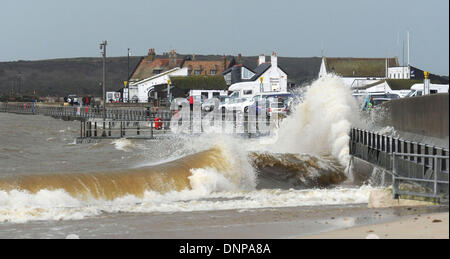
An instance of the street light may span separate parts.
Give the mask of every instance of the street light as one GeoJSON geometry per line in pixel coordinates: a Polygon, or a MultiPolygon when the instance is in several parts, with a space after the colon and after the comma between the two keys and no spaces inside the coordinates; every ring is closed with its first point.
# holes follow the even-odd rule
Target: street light
{"type": "Polygon", "coordinates": [[[105,137],[106,135],[105,127],[106,125],[106,81],[106,51],[107,41],[105,40],[100,44],[100,48],[103,59],[103,81],[102,85],[103,97],[103,131],[102,136],[105,137]]]}
{"type": "MultiPolygon", "coordinates": [[[[130,55],[130,48],[128,48],[128,57],[127,61],[128,59],[127,64],[127,82],[128,82],[130,78],[129,65],[130,61],[129,63],[130,55]]],[[[128,92],[128,97],[127,99],[129,104],[130,102],[130,91],[129,86],[128,84],[128,89],[127,94],[128,92]]]]}

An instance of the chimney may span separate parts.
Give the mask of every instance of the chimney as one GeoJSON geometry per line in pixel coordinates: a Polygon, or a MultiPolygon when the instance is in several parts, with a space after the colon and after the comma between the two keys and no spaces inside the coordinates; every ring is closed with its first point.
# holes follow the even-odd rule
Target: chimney
{"type": "Polygon", "coordinates": [[[274,52],[272,52],[271,60],[271,64],[273,68],[277,68],[278,67],[277,60],[277,54],[274,52]]]}
{"type": "Polygon", "coordinates": [[[195,61],[196,59],[196,55],[194,54],[192,54],[192,61],[195,61]]]}
{"type": "Polygon", "coordinates": [[[170,68],[175,68],[177,65],[177,55],[176,51],[172,49],[169,53],[169,59],[168,64],[170,68]]]}
{"type": "Polygon", "coordinates": [[[225,55],[223,55],[223,70],[224,72],[227,68],[227,60],[225,55]]]}
{"type": "Polygon", "coordinates": [[[242,56],[240,52],[238,55],[237,62],[237,64],[242,64],[242,56]]]}
{"type": "Polygon", "coordinates": [[[262,53],[259,57],[258,62],[258,66],[264,63],[265,63],[265,55],[263,54],[262,53]]]}
{"type": "Polygon", "coordinates": [[[148,52],[147,60],[149,61],[153,61],[155,58],[155,54],[156,56],[155,51],[155,49],[154,48],[150,48],[148,52]]]}

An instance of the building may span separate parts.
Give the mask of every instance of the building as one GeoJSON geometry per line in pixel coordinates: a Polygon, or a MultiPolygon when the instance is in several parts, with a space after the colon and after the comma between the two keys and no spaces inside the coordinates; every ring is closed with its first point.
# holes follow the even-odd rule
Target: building
{"type": "MultiPolygon", "coordinates": [[[[169,84],[171,76],[187,76],[188,74],[187,68],[182,68],[176,67],[171,69],[157,74],[145,79],[135,82],[131,82],[128,89],[129,89],[130,93],[129,97],[132,102],[149,102],[167,97],[167,87],[169,84]],[[160,93],[158,97],[158,89],[162,89],[160,88],[166,89],[166,94],[162,96],[160,93]]],[[[126,91],[124,91],[124,100],[126,103],[128,99],[126,91]]]]}
{"type": "Polygon", "coordinates": [[[183,58],[178,58],[175,50],[171,50],[168,55],[168,57],[164,57],[160,58],[156,57],[155,49],[151,48],[148,53],[147,57],[143,58],[133,72],[129,79],[130,83],[140,81],[162,73],[177,67],[182,67],[184,60],[183,58]]]}
{"type": "Polygon", "coordinates": [[[147,57],[143,58],[131,75],[128,88],[123,89],[124,94],[123,98],[124,102],[128,102],[128,97],[133,102],[153,102],[158,105],[167,101],[167,97],[171,98],[180,96],[174,96],[173,93],[180,95],[190,89],[198,89],[199,84],[205,86],[204,82],[214,82],[217,80],[194,78],[191,80],[180,80],[179,77],[214,77],[224,72],[231,63],[224,55],[221,59],[207,60],[196,60],[195,55],[179,58],[175,50],[171,50],[168,54],[161,57],[156,57],[155,49],[150,49],[148,53],[147,57]],[[180,84],[182,91],[177,91],[177,84],[180,84]],[[173,77],[178,79],[171,83],[173,77]],[[170,90],[168,86],[170,82],[170,90]]]}
{"type": "Polygon", "coordinates": [[[187,68],[188,72],[188,75],[219,75],[223,73],[229,66],[230,65],[230,61],[224,56],[223,55],[222,60],[196,60],[196,55],[192,55],[192,57],[190,58],[186,58],[185,62],[183,64],[183,68],[187,68]]]}
{"type": "Polygon", "coordinates": [[[319,78],[329,73],[333,73],[339,76],[341,76],[345,84],[352,88],[359,87],[377,82],[377,81],[388,78],[389,71],[389,67],[399,67],[398,58],[357,58],[327,57],[323,57],[319,73],[319,78]]]}
{"type": "Polygon", "coordinates": [[[261,79],[262,81],[262,91],[268,92],[271,91],[287,91],[288,77],[287,73],[278,65],[278,59],[277,54],[273,51],[270,62],[266,62],[266,58],[263,54],[258,57],[257,68],[251,69],[247,66],[240,64],[240,59],[238,56],[238,64],[234,65],[222,73],[226,82],[230,86],[229,90],[231,91],[240,85],[254,85],[258,90],[261,86],[261,79]]]}

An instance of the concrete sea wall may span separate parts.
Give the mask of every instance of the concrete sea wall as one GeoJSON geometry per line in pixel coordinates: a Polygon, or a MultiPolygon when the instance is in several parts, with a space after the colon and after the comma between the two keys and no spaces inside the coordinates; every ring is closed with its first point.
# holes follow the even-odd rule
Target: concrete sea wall
{"type": "Polygon", "coordinates": [[[449,140],[449,93],[444,93],[442,94],[435,94],[417,97],[406,98],[398,99],[387,102],[382,105],[386,113],[385,115],[383,124],[394,127],[397,130],[422,135],[425,137],[431,137],[440,139],[447,143],[449,140]]]}

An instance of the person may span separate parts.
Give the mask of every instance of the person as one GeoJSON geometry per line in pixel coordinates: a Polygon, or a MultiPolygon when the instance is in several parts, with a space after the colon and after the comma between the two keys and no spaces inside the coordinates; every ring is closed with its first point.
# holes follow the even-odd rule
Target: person
{"type": "Polygon", "coordinates": [[[367,106],[367,110],[370,111],[373,109],[373,98],[374,97],[370,96],[367,106]]]}
{"type": "Polygon", "coordinates": [[[68,97],[67,100],[68,103],[71,104],[72,104],[72,101],[70,97],[68,97]]]}
{"type": "Polygon", "coordinates": [[[193,111],[194,99],[195,98],[191,95],[189,98],[190,110],[193,111]]]}

